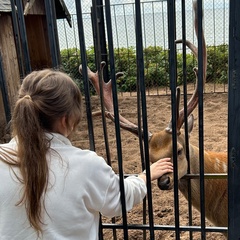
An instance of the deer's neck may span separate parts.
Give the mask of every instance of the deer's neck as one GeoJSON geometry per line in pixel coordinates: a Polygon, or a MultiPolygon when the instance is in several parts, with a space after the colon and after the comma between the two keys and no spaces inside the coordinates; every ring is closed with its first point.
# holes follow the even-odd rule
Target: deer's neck
{"type": "MultiPolygon", "coordinates": [[[[216,152],[204,151],[204,173],[227,173],[227,152],[216,152]]],[[[208,199],[207,203],[211,206],[211,205],[215,198],[222,199],[226,197],[226,192],[221,187],[227,183],[223,180],[205,180],[205,189],[206,199],[208,199]],[[218,188],[215,186],[219,184],[218,188]]],[[[189,149],[190,151],[190,155],[189,159],[190,163],[190,173],[195,174],[199,174],[200,165],[199,154],[199,150],[197,147],[190,145],[189,149]]],[[[192,203],[195,207],[199,208],[200,204],[199,202],[200,196],[200,183],[199,179],[192,179],[191,182],[192,199],[192,203]]],[[[182,192],[186,199],[188,199],[188,187],[189,181],[183,178],[179,180],[179,190],[182,192]]]]}

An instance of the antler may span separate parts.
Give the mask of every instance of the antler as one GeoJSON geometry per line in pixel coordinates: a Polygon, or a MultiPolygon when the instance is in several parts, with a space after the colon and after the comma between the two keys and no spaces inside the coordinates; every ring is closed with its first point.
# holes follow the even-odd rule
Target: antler
{"type": "MultiPolygon", "coordinates": [[[[187,106],[187,116],[189,116],[193,110],[194,110],[198,103],[198,69],[194,67],[193,71],[194,70],[196,77],[196,87],[194,92],[190,100],[188,101],[187,106]]],[[[205,84],[206,79],[207,59],[207,55],[206,44],[204,34],[202,30],[202,35],[203,63],[203,84],[205,84]]],[[[184,108],[178,113],[177,124],[177,129],[179,132],[184,122],[184,108]]],[[[196,35],[198,36],[198,27],[197,8],[197,1],[193,1],[193,6],[195,15],[195,19],[194,22],[196,35]]],[[[187,47],[191,50],[195,57],[198,58],[198,51],[197,47],[187,40],[186,43],[187,47]]],[[[178,89],[177,92],[177,99],[178,97],[177,105],[180,101],[179,102],[180,94],[180,89],[178,89]]],[[[171,131],[171,123],[172,125],[171,121],[166,129],[167,131],[171,131]]],[[[176,40],[176,43],[181,43],[184,41],[182,40],[176,40]]],[[[179,105],[178,105],[178,109],[179,107],[179,105]]]]}
{"type": "MultiPolygon", "coordinates": [[[[110,119],[114,122],[115,121],[114,112],[114,106],[112,94],[112,83],[111,79],[107,82],[106,83],[103,79],[103,70],[106,64],[103,60],[100,66],[100,72],[102,81],[102,85],[103,99],[105,109],[105,116],[110,119]]],[[[138,136],[140,135],[143,139],[143,130],[140,130],[140,134],[139,131],[138,126],[128,120],[121,115],[119,113],[119,123],[121,128],[126,130],[138,136]]],[[[90,81],[94,87],[98,95],[100,96],[100,85],[99,75],[98,71],[96,72],[91,71],[88,67],[88,77],[90,81]]],[[[116,79],[124,75],[123,74],[122,72],[118,72],[117,74],[116,72],[116,79]]],[[[95,112],[91,115],[95,116],[101,114],[101,111],[97,111],[99,112],[95,112]]],[[[79,67],[79,71],[82,75],[82,65],[80,65],[79,67]]],[[[148,137],[150,138],[152,134],[148,131],[148,137]]]]}

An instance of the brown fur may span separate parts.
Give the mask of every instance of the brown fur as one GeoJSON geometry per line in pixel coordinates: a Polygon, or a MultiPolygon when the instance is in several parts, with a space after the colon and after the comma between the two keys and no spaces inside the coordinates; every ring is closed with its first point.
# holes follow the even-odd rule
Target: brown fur
{"type": "MultiPolygon", "coordinates": [[[[210,220],[215,226],[222,227],[226,227],[228,224],[228,202],[227,179],[205,179],[205,214],[208,220],[210,220]]],[[[168,157],[173,157],[172,144],[172,134],[164,129],[163,131],[153,134],[149,142],[150,161],[154,162],[161,158],[168,157]]],[[[188,180],[183,178],[187,173],[188,167],[186,156],[185,138],[183,134],[179,134],[177,142],[177,146],[178,156],[177,160],[178,164],[178,170],[179,190],[182,192],[186,199],[188,199],[188,180]]],[[[204,151],[204,173],[226,173],[227,165],[227,153],[208,152],[204,151]]],[[[196,147],[190,144],[189,148],[190,156],[190,173],[199,174],[199,149],[196,147]]],[[[200,183],[199,179],[191,179],[191,185],[192,205],[200,211],[200,183]]],[[[168,176],[170,181],[167,189],[162,189],[165,190],[172,189],[174,181],[173,174],[167,174],[158,180],[164,182],[168,176]]]]}

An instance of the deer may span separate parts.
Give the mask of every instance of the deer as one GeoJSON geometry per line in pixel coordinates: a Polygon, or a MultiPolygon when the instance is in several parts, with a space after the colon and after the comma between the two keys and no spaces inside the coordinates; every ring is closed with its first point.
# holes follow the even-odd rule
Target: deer
{"type": "MultiPolygon", "coordinates": [[[[199,148],[189,143],[189,159],[187,159],[186,152],[186,143],[185,134],[183,130],[184,122],[184,107],[179,112],[180,96],[180,89],[178,86],[176,93],[177,104],[178,108],[176,124],[177,138],[177,150],[178,188],[185,198],[189,200],[188,186],[189,181],[185,176],[190,172],[190,174],[200,174],[199,159],[199,148]],[[188,170],[188,160],[190,167],[188,170]]],[[[228,223],[228,200],[227,179],[212,179],[204,178],[205,196],[205,216],[212,224],[218,227],[227,227],[228,223]]],[[[172,121],[171,119],[168,125],[165,129],[155,133],[148,132],[149,150],[149,159],[152,164],[162,158],[173,158],[172,121]]],[[[103,100],[105,108],[105,115],[114,122],[115,118],[114,113],[112,93],[112,84],[110,79],[107,83],[103,79],[103,70],[106,62],[102,62],[100,66],[100,73],[91,71],[88,67],[88,78],[100,96],[99,75],[101,73],[103,96],[103,100]]],[[[206,151],[204,148],[204,173],[215,173],[213,174],[227,173],[227,152],[220,152],[206,151]]],[[[194,125],[194,118],[192,113],[198,104],[198,83],[192,95],[187,104],[188,138],[190,135],[194,125]]],[[[195,178],[191,180],[191,205],[199,211],[201,207],[200,200],[200,180],[195,178]]],[[[143,131],[139,131],[138,126],[119,114],[119,123],[121,128],[130,132],[138,136],[139,134],[143,135],[143,131]]],[[[158,179],[158,185],[161,190],[171,190],[174,186],[174,173],[167,173],[158,179]]],[[[207,61],[207,55],[206,44],[204,34],[202,34],[203,54],[203,79],[205,84],[206,79],[207,61]]],[[[198,55],[198,50],[196,46],[186,39],[186,46],[191,50],[196,58],[198,55]]],[[[197,1],[193,1],[193,5],[195,16],[194,23],[196,35],[198,35],[198,20],[196,15],[197,7],[197,1]]],[[[198,82],[198,69],[194,68],[196,79],[198,82]]],[[[122,73],[116,73],[116,79],[124,74],[122,73]]],[[[79,72],[82,73],[82,65],[79,65],[79,72]]],[[[94,112],[93,116],[100,114],[100,112],[94,112]]],[[[177,40],[176,43],[182,42],[182,40],[177,40]]],[[[223,233],[226,237],[227,233],[223,233]]]]}

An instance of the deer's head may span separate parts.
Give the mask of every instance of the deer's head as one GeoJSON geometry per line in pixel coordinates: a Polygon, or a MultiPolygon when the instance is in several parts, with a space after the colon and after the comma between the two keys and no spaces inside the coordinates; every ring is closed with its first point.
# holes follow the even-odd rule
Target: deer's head
{"type": "MultiPolygon", "coordinates": [[[[173,159],[173,153],[172,134],[171,121],[168,127],[161,131],[153,134],[149,140],[149,156],[152,163],[162,158],[169,158],[173,159]]],[[[187,173],[188,169],[188,161],[186,155],[185,132],[181,127],[177,129],[177,153],[178,175],[178,179],[180,179],[187,173]]],[[[161,190],[168,190],[173,188],[174,179],[173,177],[173,173],[167,173],[158,179],[158,185],[161,190]]],[[[189,136],[193,128],[194,118],[191,113],[188,118],[188,131],[189,136]]],[[[180,94],[180,91],[177,91],[177,94],[180,94]]],[[[179,117],[178,120],[179,122],[179,117]]]]}
{"type": "MultiPolygon", "coordinates": [[[[173,158],[172,133],[172,119],[168,125],[165,129],[159,132],[153,134],[149,132],[148,134],[149,144],[149,156],[152,163],[162,158],[168,157],[173,158]]],[[[181,179],[187,172],[188,168],[188,164],[186,156],[186,151],[184,131],[182,129],[184,122],[184,108],[179,111],[180,97],[180,88],[177,88],[177,92],[176,96],[177,100],[177,120],[176,124],[177,134],[177,151],[178,173],[178,179],[181,179]]],[[[102,81],[103,98],[104,105],[106,110],[104,114],[114,122],[114,113],[112,93],[112,88],[111,79],[107,83],[102,81]]],[[[194,119],[192,113],[198,103],[198,72],[197,68],[194,68],[196,79],[196,87],[190,99],[187,104],[188,132],[191,133],[193,126],[194,119]]],[[[134,134],[143,136],[143,131],[139,131],[138,126],[124,118],[123,116],[119,115],[119,119],[120,127],[134,134]]],[[[165,190],[172,189],[174,180],[172,173],[168,173],[159,178],[158,183],[160,189],[165,190]]],[[[100,96],[99,76],[99,72],[93,72],[88,68],[88,77],[95,89],[100,96]]],[[[206,74],[207,59],[205,39],[203,34],[202,44],[203,42],[203,82],[205,82],[206,74]]],[[[186,40],[186,44],[188,47],[197,59],[198,53],[198,49],[190,42],[186,40]]],[[[197,27],[198,26],[196,13],[197,7],[197,3],[198,2],[194,1],[195,21],[195,27],[196,35],[198,34],[197,27]]],[[[105,62],[102,62],[100,68],[100,73],[102,80],[103,80],[103,69],[105,65],[105,62]]],[[[115,78],[117,78],[123,75],[122,73],[117,73],[115,78]]],[[[81,74],[82,71],[82,66],[80,64],[79,70],[81,74]]],[[[96,112],[92,115],[97,115],[101,114],[101,112],[96,112]]],[[[177,40],[176,43],[181,43],[183,40],[177,40]]]]}

